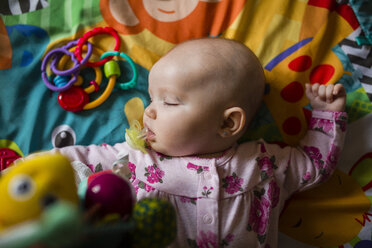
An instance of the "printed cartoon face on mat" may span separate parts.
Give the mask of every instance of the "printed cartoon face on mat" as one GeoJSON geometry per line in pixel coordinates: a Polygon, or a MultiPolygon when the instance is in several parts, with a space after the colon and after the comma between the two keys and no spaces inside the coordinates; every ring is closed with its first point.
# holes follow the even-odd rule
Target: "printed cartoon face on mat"
{"type": "Polygon", "coordinates": [[[78,203],[77,191],[74,178],[73,170],[68,160],[64,157],[60,155],[39,155],[18,163],[15,167],[5,174],[0,179],[0,230],[25,221],[34,219],[39,217],[45,208],[60,200],[68,201],[74,204],[78,203]]]}
{"type": "Polygon", "coordinates": [[[122,34],[136,34],[142,32],[145,28],[160,38],[173,43],[178,43],[192,38],[196,38],[208,36],[216,36],[220,34],[233,22],[244,6],[245,0],[170,0],[166,1],[160,0],[124,0],[120,1],[110,0],[100,0],[100,6],[101,12],[104,19],[108,24],[122,34]],[[217,23],[215,19],[221,19],[217,23]]]}
{"type": "Polygon", "coordinates": [[[362,241],[358,235],[371,219],[372,213],[370,213],[371,202],[368,195],[372,184],[372,170],[369,168],[372,161],[372,153],[367,153],[358,160],[348,174],[345,173],[340,170],[336,170],[333,176],[324,184],[313,189],[296,194],[289,202],[282,214],[279,225],[280,231],[296,240],[315,246],[326,247],[341,247],[341,245],[353,242],[362,241]]]}
{"type": "Polygon", "coordinates": [[[200,0],[182,0],[174,1],[176,0],[171,1],[153,0],[143,0],[143,4],[145,9],[148,13],[152,17],[157,20],[165,22],[171,22],[180,20],[184,18],[190,14],[196,7],[199,1],[200,0]]]}

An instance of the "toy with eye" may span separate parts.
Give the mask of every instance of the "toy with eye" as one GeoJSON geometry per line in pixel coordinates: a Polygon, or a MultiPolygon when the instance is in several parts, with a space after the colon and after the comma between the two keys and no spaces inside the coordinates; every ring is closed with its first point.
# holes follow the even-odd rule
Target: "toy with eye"
{"type": "Polygon", "coordinates": [[[104,247],[112,248],[123,247],[165,247],[173,241],[176,235],[176,215],[172,204],[164,200],[147,198],[135,203],[136,197],[133,188],[129,182],[121,177],[109,171],[92,174],[83,186],[84,195],[83,204],[79,201],[73,169],[68,159],[61,155],[55,154],[45,154],[31,157],[17,163],[8,170],[0,179],[0,247],[14,248],[39,247],[104,247]],[[84,210],[79,209],[84,205],[84,210]]]}
{"type": "Polygon", "coordinates": [[[0,231],[19,224],[26,221],[30,221],[39,218],[43,211],[53,205],[53,204],[62,200],[71,203],[77,207],[79,200],[75,183],[73,170],[68,159],[60,155],[39,155],[20,162],[8,169],[10,170],[0,177],[0,231]]]}

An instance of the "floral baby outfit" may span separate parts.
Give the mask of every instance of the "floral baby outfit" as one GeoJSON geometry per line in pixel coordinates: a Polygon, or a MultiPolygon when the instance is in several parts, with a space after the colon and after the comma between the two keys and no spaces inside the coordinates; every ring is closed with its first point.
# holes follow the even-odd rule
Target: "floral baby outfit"
{"type": "Polygon", "coordinates": [[[158,197],[166,199],[173,204],[177,213],[177,239],[173,242],[172,247],[253,247],[272,248],[277,247],[278,225],[279,217],[286,200],[295,192],[305,190],[326,180],[334,171],[343,143],[347,118],[346,113],[340,112],[318,111],[314,110],[308,132],[297,147],[281,147],[275,144],[269,144],[262,140],[235,145],[218,158],[201,158],[193,156],[185,157],[169,157],[148,149],[146,154],[131,148],[127,143],[99,146],[92,145],[87,147],[77,146],[62,148],[57,151],[66,155],[73,161],[79,161],[87,165],[100,163],[104,169],[111,169],[113,163],[125,155],[129,155],[130,180],[137,193],[137,198],[158,197]]]}

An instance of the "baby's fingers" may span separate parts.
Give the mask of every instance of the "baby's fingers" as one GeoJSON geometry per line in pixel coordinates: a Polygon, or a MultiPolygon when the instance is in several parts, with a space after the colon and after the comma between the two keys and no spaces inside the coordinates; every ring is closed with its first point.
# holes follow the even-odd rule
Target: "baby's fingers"
{"type": "Polygon", "coordinates": [[[316,83],[312,85],[311,88],[313,96],[316,97],[319,95],[319,89],[320,85],[317,83],[316,83]]]}
{"type": "Polygon", "coordinates": [[[335,85],[331,84],[324,87],[326,87],[326,99],[327,103],[329,103],[333,102],[334,90],[334,86],[335,85]]]}
{"type": "Polygon", "coordinates": [[[319,84],[315,84],[311,85],[307,83],[305,85],[305,90],[306,96],[310,99],[314,98],[318,96],[318,92],[319,84]]]}
{"type": "Polygon", "coordinates": [[[336,96],[344,96],[346,95],[346,91],[342,84],[336,84],[335,86],[334,84],[333,95],[336,96]]]}
{"type": "Polygon", "coordinates": [[[325,85],[321,85],[319,86],[318,87],[318,96],[322,101],[326,101],[327,97],[326,95],[327,91],[326,92],[326,87],[325,85]]]}

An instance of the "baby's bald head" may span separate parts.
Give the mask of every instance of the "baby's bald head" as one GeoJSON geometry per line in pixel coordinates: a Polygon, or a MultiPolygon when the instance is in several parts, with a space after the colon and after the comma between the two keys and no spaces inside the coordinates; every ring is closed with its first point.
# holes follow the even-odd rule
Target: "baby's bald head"
{"type": "Polygon", "coordinates": [[[152,100],[151,104],[145,109],[144,124],[153,134],[151,141],[151,147],[157,151],[168,155],[179,156],[194,154],[208,154],[223,151],[230,147],[243,135],[245,130],[261,103],[263,95],[265,82],[263,70],[256,56],[244,45],[234,41],[216,38],[206,38],[188,41],[178,45],[158,61],[151,70],[149,76],[149,93],[152,100]]]}
{"type": "Polygon", "coordinates": [[[153,68],[162,67],[166,68],[164,73],[173,74],[173,76],[188,78],[188,87],[207,88],[210,93],[205,97],[211,97],[217,104],[220,103],[226,108],[234,106],[240,106],[246,113],[248,122],[250,121],[262,102],[264,90],[265,80],[263,69],[258,59],[252,51],[243,44],[236,41],[218,38],[204,38],[187,41],[176,46],[156,63],[153,68]]]}
{"type": "Polygon", "coordinates": [[[242,43],[236,41],[218,38],[204,38],[187,41],[177,45],[157,62],[151,71],[160,71],[175,78],[183,78],[187,81],[185,90],[198,89],[205,89],[208,93],[205,97],[211,98],[210,100],[221,106],[221,108],[227,108],[235,106],[241,107],[245,111],[247,124],[249,123],[262,102],[265,83],[265,78],[262,66],[254,53],[242,43]]]}

